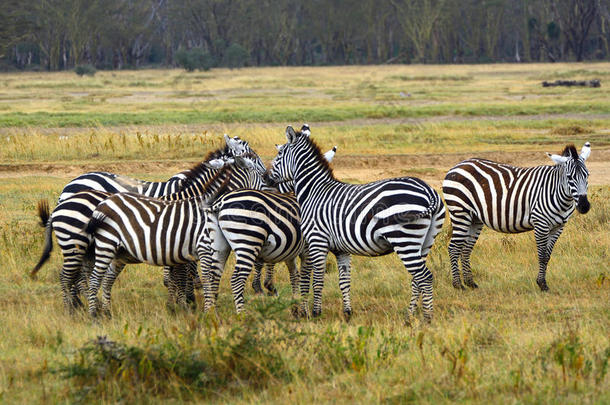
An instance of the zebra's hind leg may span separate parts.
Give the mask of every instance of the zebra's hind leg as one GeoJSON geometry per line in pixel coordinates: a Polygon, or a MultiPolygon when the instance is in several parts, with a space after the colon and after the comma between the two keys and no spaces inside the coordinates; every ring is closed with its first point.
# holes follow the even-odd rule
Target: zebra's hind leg
{"type": "Polygon", "coordinates": [[[106,272],[103,277],[102,282],[102,291],[101,310],[101,314],[109,318],[111,317],[111,291],[114,283],[121,272],[124,269],[125,265],[124,263],[113,261],[108,267],[106,272]]]}
{"type": "Polygon", "coordinates": [[[263,266],[263,262],[255,262],[254,267],[254,274],[253,279],[251,284],[255,294],[263,294],[263,291],[261,283],[261,278],[263,266]]]}
{"type": "Polygon", "coordinates": [[[231,288],[233,295],[235,307],[238,314],[242,312],[244,304],[244,290],[247,279],[251,271],[256,258],[258,257],[262,246],[253,246],[248,249],[239,249],[235,250],[236,264],[231,279],[231,288]]]}
{"type": "Polygon", "coordinates": [[[483,227],[483,222],[474,222],[471,226],[469,230],[469,238],[464,241],[464,245],[462,249],[461,256],[462,270],[464,282],[467,286],[473,289],[478,288],[478,285],[474,282],[471,269],[470,258],[473,248],[477,241],[483,227]]]}
{"type": "Polygon", "coordinates": [[[425,322],[431,322],[433,314],[433,275],[426,266],[424,258],[421,257],[421,237],[419,237],[411,231],[405,232],[401,235],[394,235],[386,238],[393,248],[401,260],[408,272],[412,275],[413,279],[411,284],[412,290],[412,295],[407,317],[407,324],[411,323],[409,318],[413,315],[421,295],[424,318],[425,322]]]}
{"type": "MultiPolygon", "coordinates": [[[[265,266],[266,268],[264,286],[267,291],[267,295],[272,296],[277,296],[278,294],[277,290],[274,284],[274,278],[275,266],[273,263],[269,263],[265,266]]],[[[288,267],[288,262],[286,262],[286,263],[288,267]]]]}
{"type": "Polygon", "coordinates": [[[343,303],[343,311],[345,320],[348,321],[351,319],[352,313],[351,300],[350,296],[351,278],[351,255],[347,254],[341,254],[336,256],[339,273],[339,287],[341,291],[342,295],[343,303]]]}

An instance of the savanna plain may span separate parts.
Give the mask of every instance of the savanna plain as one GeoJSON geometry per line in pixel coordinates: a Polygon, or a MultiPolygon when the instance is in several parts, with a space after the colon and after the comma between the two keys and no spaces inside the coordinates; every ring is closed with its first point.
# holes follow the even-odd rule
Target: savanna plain
{"type": "Polygon", "coordinates": [[[562,64],[443,66],[376,66],[297,68],[254,68],[188,73],[178,70],[99,71],[94,77],[77,77],[73,72],[0,74],[0,249],[3,267],[0,273],[0,403],[168,403],[191,402],[232,403],[576,403],[610,403],[610,108],[610,63],[562,64]],[[223,145],[222,133],[244,137],[266,162],[275,157],[275,144],[285,143],[284,127],[305,123],[311,124],[312,136],[324,150],[339,146],[333,165],[337,178],[350,182],[364,182],[387,177],[410,175],[423,178],[439,191],[446,170],[467,157],[482,157],[522,166],[551,164],[544,152],[560,153],[565,144],[591,142],[592,154],[588,161],[590,213],[573,215],[555,246],[547,275],[550,291],[543,294],[536,285],[537,259],[533,234],[504,235],[485,228],[471,256],[478,290],[453,290],[447,249],[450,233],[448,217],[427,262],[434,275],[435,314],[429,326],[418,319],[408,327],[403,318],[410,298],[410,278],[395,255],[372,259],[357,257],[352,261],[352,300],[354,315],[348,324],[343,319],[334,257],[328,264],[320,319],[292,319],[289,280],[284,265],[277,266],[278,297],[256,296],[248,286],[245,315],[236,316],[228,282],[233,262],[229,260],[221,286],[217,317],[202,313],[201,293],[196,310],[167,310],[161,269],[144,265],[129,265],[114,284],[112,318],[93,322],[84,311],[71,316],[62,307],[58,277],[62,256],[56,244],[51,260],[33,281],[28,274],[42,253],[44,235],[36,214],[37,201],[48,198],[52,207],[66,182],[90,170],[106,170],[148,180],[162,180],[201,161],[208,152],[223,145]],[[542,88],[542,80],[601,78],[602,88],[542,88]]]}

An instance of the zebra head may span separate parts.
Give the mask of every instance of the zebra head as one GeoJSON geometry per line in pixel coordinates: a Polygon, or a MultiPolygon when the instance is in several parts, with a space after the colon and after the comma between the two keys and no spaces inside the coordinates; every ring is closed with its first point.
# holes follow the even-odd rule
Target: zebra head
{"type": "Polygon", "coordinates": [[[242,156],[229,157],[225,156],[219,158],[210,160],[204,165],[215,170],[220,170],[224,168],[232,168],[232,173],[233,183],[240,188],[262,189],[265,183],[263,178],[264,172],[261,172],[257,167],[257,162],[248,155],[242,156]]]}
{"type": "Polygon", "coordinates": [[[254,169],[262,175],[267,171],[266,167],[256,152],[250,147],[248,142],[239,138],[238,136],[230,137],[226,134],[224,134],[224,138],[227,146],[229,149],[229,153],[233,156],[238,156],[248,158],[254,163],[254,169]]]}
{"type": "Polygon", "coordinates": [[[286,130],[287,143],[283,145],[276,145],[278,153],[272,162],[270,171],[266,177],[268,185],[272,186],[276,186],[281,183],[293,181],[295,176],[295,170],[299,167],[303,167],[302,161],[310,159],[316,155],[320,155],[322,161],[326,164],[334,157],[334,151],[328,151],[326,156],[320,153],[307,153],[310,149],[315,152],[316,150],[319,152],[319,148],[309,139],[310,133],[309,125],[304,124],[300,131],[295,131],[292,126],[288,126],[286,130]]]}
{"type": "Polygon", "coordinates": [[[586,142],[582,148],[580,156],[573,144],[565,147],[561,155],[555,155],[547,154],[556,164],[563,166],[564,181],[567,185],[570,193],[573,198],[579,213],[584,214],[588,212],[590,208],[590,204],[587,197],[588,181],[589,173],[585,165],[585,161],[589,156],[591,152],[590,143],[586,142]]]}

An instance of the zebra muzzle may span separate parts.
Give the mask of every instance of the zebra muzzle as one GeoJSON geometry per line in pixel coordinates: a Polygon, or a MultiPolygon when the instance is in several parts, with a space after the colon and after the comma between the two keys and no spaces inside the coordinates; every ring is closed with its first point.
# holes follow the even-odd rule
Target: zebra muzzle
{"type": "Polygon", "coordinates": [[[590,204],[588,200],[586,193],[585,195],[580,195],[578,199],[577,205],[576,207],[578,212],[582,214],[586,214],[590,209],[590,204]]]}

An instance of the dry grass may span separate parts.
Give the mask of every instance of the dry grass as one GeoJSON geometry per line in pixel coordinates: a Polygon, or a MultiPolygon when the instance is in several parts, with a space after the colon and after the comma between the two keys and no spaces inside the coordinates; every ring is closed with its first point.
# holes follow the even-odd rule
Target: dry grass
{"type": "MultiPolygon", "coordinates": [[[[590,187],[591,212],[571,218],[556,246],[548,271],[549,293],[540,293],[535,283],[537,264],[533,234],[505,235],[485,230],[473,253],[474,276],[481,287],[475,291],[457,291],[451,288],[448,257],[449,226],[440,234],[428,262],[435,276],[435,319],[431,325],[404,326],[403,317],[408,303],[410,279],[395,256],[353,259],[352,296],[354,315],[349,325],[342,321],[336,266],[332,258],[324,289],[324,311],[321,319],[294,321],[290,315],[288,278],[283,266],[277,270],[280,298],[254,297],[248,288],[246,316],[235,316],[227,276],[223,278],[218,309],[221,323],[199,312],[167,312],[160,269],[142,265],[128,267],[114,286],[112,319],[93,324],[84,313],[71,317],[63,311],[57,277],[61,259],[56,251],[35,282],[26,276],[41,253],[43,235],[35,214],[35,203],[43,197],[54,201],[71,175],[53,169],[62,165],[94,167],[124,162],[125,174],[154,179],[168,178],[173,172],[144,173],[148,162],[171,161],[173,165],[200,158],[219,144],[223,131],[246,138],[266,159],[274,155],[273,143],[282,142],[285,124],[205,124],[77,128],[73,129],[5,128],[0,155],[6,171],[13,164],[48,165],[50,172],[43,176],[12,172],[0,177],[0,250],[4,265],[0,281],[0,328],[0,403],[68,402],[137,403],[183,402],[244,403],[324,402],[387,403],[610,403],[608,368],[610,356],[610,187],[607,161],[594,154],[608,145],[609,117],[565,116],[555,117],[466,120],[461,117],[424,120],[371,120],[311,124],[314,135],[324,147],[339,145],[338,174],[355,182],[404,173],[422,176],[436,185],[453,158],[471,153],[510,156],[513,164],[547,150],[558,152],[565,143],[593,142],[592,167],[605,174],[590,187]],[[91,344],[99,336],[105,336],[117,346],[91,344]],[[404,160],[389,155],[412,153],[404,160]],[[418,156],[421,151],[439,155],[418,156]]],[[[608,77],[608,64],[571,65],[415,66],[222,70],[190,75],[177,71],[101,72],[93,78],[77,78],[71,73],[0,75],[4,112],[64,111],[65,105],[86,115],[95,110],[141,112],[162,105],[179,110],[183,104],[202,108],[209,93],[221,108],[238,109],[287,106],[287,99],[330,109],[393,101],[398,91],[408,90],[416,99],[395,101],[407,105],[421,101],[482,106],[486,103],[515,107],[523,101],[543,110],[554,103],[605,105],[608,94],[580,90],[542,90],[537,82],[558,77],[608,77]],[[65,93],[80,91],[108,98],[97,105],[77,102],[91,96],[65,93]]]]}

